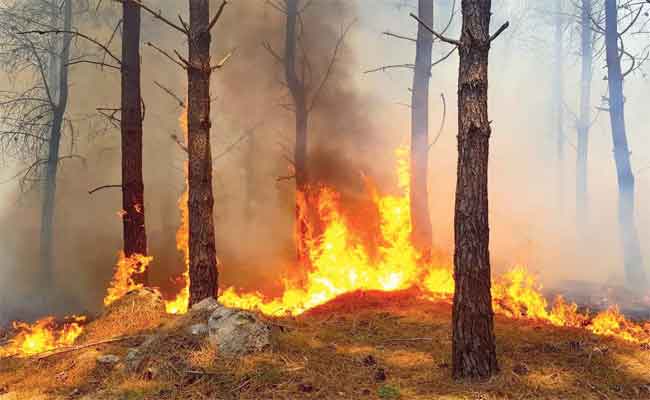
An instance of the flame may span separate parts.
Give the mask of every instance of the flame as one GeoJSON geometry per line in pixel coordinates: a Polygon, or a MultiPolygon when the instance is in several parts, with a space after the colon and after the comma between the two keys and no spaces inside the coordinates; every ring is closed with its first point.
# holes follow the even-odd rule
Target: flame
{"type": "Polygon", "coordinates": [[[56,323],[55,317],[47,317],[40,320],[33,324],[17,321],[12,324],[17,333],[9,342],[6,346],[0,348],[0,357],[8,357],[12,356],[25,357],[45,352],[72,345],[78,337],[83,331],[82,325],[86,318],[83,316],[74,316],[66,318],[65,322],[61,325],[56,323]]]}
{"type": "MultiPolygon", "coordinates": [[[[188,311],[189,297],[189,286],[190,282],[189,271],[189,212],[188,205],[189,195],[188,170],[188,163],[186,160],[185,165],[186,189],[182,195],[178,202],[178,207],[181,212],[181,223],[176,234],[176,248],[184,255],[184,271],[178,279],[183,281],[183,286],[181,290],[173,300],[166,301],[166,312],[170,314],[184,314],[188,311]]],[[[188,130],[187,111],[186,107],[179,117],[179,123],[184,133],[186,143],[188,143],[188,130]]]]}
{"type": "Polygon", "coordinates": [[[135,282],[134,276],[144,272],[153,259],[153,257],[135,254],[127,258],[122,250],[120,251],[118,261],[115,267],[114,275],[104,299],[104,305],[107,306],[111,304],[133,290],[141,289],[145,285],[135,282]]]}
{"type": "MultiPolygon", "coordinates": [[[[346,293],[371,290],[388,292],[406,289],[420,289],[423,297],[430,299],[450,298],[454,291],[454,281],[451,267],[437,265],[423,259],[410,240],[411,225],[409,195],[410,174],[407,149],[401,146],[396,152],[399,196],[380,195],[373,186],[372,198],[379,215],[381,240],[376,257],[352,231],[348,222],[341,211],[337,193],[331,188],[321,188],[317,200],[320,217],[325,227],[321,236],[309,240],[309,259],[312,270],[308,272],[307,278],[299,282],[284,280],[284,293],[276,298],[268,298],[260,293],[239,293],[235,288],[229,287],[220,294],[220,302],[226,306],[259,311],[271,316],[297,315],[346,293]]],[[[542,288],[535,277],[524,266],[517,266],[494,280],[492,287],[493,306],[496,313],[515,319],[526,319],[542,321],[558,327],[584,328],[597,335],[614,337],[635,343],[650,342],[650,329],[626,319],[617,308],[611,308],[592,317],[587,313],[581,313],[575,303],[568,303],[559,295],[550,306],[542,292],[542,288]]],[[[298,193],[298,199],[305,197],[298,193]]]]}

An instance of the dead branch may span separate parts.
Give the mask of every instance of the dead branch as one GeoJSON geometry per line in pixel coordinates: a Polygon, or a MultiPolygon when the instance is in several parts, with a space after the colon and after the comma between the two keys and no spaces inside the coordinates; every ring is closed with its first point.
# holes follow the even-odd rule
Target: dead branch
{"type": "Polygon", "coordinates": [[[164,56],[183,69],[187,69],[188,65],[187,63],[183,64],[182,64],[168,53],[164,50],[158,47],[152,43],[150,42],[146,42],[146,45],[156,50],[164,56]]]}
{"type": "Polygon", "coordinates": [[[417,41],[417,39],[397,34],[387,31],[381,33],[387,36],[399,39],[404,40],[410,41],[416,43],[417,41]]]}
{"type": "Polygon", "coordinates": [[[446,100],[443,92],[440,95],[443,106],[443,113],[440,126],[437,134],[435,139],[430,143],[427,150],[429,150],[437,143],[440,138],[445,126],[446,121],[447,109],[446,100]]]}
{"type": "Polygon", "coordinates": [[[500,35],[509,27],[509,20],[502,25],[501,26],[495,33],[490,36],[489,41],[491,42],[495,40],[500,35]]]}
{"type": "Polygon", "coordinates": [[[88,192],[89,195],[91,195],[98,191],[110,188],[123,188],[123,186],[121,185],[104,185],[95,188],[89,191],[88,192]]]}
{"type": "Polygon", "coordinates": [[[228,3],[228,0],[223,0],[216,14],[213,18],[208,27],[208,32],[211,31],[220,18],[223,12],[225,7],[228,3]]]}
{"type": "Polygon", "coordinates": [[[104,344],[108,344],[144,337],[141,335],[136,335],[134,336],[126,336],[115,338],[108,339],[85,344],[55,351],[51,353],[43,355],[42,354],[37,357],[37,360],[41,360],[58,355],[64,354],[96,346],[104,344]]]}
{"type": "Polygon", "coordinates": [[[390,69],[397,69],[401,68],[410,69],[414,69],[415,65],[413,64],[397,64],[393,65],[387,65],[364,71],[364,74],[366,74],[378,72],[385,72],[390,69]]]}
{"type": "Polygon", "coordinates": [[[172,90],[164,86],[158,82],[157,81],[153,81],[153,83],[166,93],[176,100],[178,103],[180,108],[184,109],[185,108],[185,104],[184,100],[179,97],[181,96],[176,95],[172,90]]]}
{"type": "Polygon", "coordinates": [[[155,18],[166,24],[172,28],[179,31],[185,35],[189,35],[189,31],[188,31],[172,22],[168,19],[163,16],[161,9],[157,12],[152,9],[140,0],[116,0],[114,1],[122,2],[127,1],[131,1],[146,11],[155,18]]]}
{"type": "Polygon", "coordinates": [[[446,37],[439,33],[434,30],[423,21],[417,17],[414,13],[410,13],[410,16],[420,23],[420,24],[437,38],[442,41],[446,43],[451,44],[456,46],[460,46],[460,41],[446,37]]]}
{"type": "Polygon", "coordinates": [[[77,31],[67,30],[61,30],[58,29],[54,30],[35,30],[19,32],[16,33],[20,35],[35,34],[43,35],[50,34],[70,34],[84,39],[94,44],[99,47],[116,62],[121,65],[121,61],[118,57],[113,54],[109,48],[95,39],[87,35],[77,31]]]}

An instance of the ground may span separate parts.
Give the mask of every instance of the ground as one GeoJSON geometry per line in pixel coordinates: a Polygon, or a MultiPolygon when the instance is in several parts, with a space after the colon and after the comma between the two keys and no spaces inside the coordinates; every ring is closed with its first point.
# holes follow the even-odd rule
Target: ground
{"type": "Polygon", "coordinates": [[[412,293],[358,293],[347,295],[297,318],[274,319],[274,345],[268,351],[234,360],[220,359],[208,344],[188,333],[186,327],[204,317],[197,314],[176,317],[124,305],[90,324],[80,342],[90,344],[113,337],[136,336],[123,341],[101,344],[46,358],[0,360],[0,399],[114,399],[133,400],[156,399],[419,399],[473,400],[510,399],[650,399],[650,349],[646,346],[595,336],[582,329],[556,328],[539,322],[496,317],[497,346],[501,373],[487,382],[454,382],[450,376],[450,305],[448,301],[431,302],[419,298],[412,293]],[[143,341],[142,336],[156,331],[158,341],[139,371],[129,373],[122,362],[112,365],[97,363],[98,355],[114,354],[124,360],[129,348],[143,341]]]}

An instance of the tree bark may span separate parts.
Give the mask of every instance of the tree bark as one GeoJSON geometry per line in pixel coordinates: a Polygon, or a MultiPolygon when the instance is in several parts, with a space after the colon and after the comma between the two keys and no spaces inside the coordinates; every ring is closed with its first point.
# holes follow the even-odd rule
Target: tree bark
{"type": "Polygon", "coordinates": [[[591,89],[593,77],[593,31],[591,27],[592,0],[582,0],[581,11],[581,73],[580,96],[580,114],[577,129],[576,191],[576,220],[578,236],[583,241],[588,231],[589,209],[588,192],[588,161],[589,133],[591,122],[591,89]]]}
{"type": "Polygon", "coordinates": [[[458,153],[458,166],[455,211],[455,243],[454,266],[455,288],[452,316],[452,370],[454,378],[487,378],[498,372],[493,322],[489,244],[488,199],[488,158],[491,129],[488,117],[488,60],[490,45],[490,34],[491,0],[462,0],[462,31],[459,49],[460,59],[458,89],[458,153]]]}
{"type": "MultiPolygon", "coordinates": [[[[147,238],[145,224],[144,193],[143,172],[143,133],[140,60],[140,28],[141,11],[139,6],[131,0],[123,1],[123,22],[121,86],[121,104],[122,108],[121,119],[122,174],[123,234],[125,256],[130,257],[134,255],[147,255],[147,238]]],[[[137,278],[142,283],[147,284],[147,270],[137,278]]]]}
{"type": "Polygon", "coordinates": [[[627,285],[632,289],[640,291],[646,290],[648,286],[642,256],[639,239],[635,223],[635,179],[632,171],[625,122],[625,101],[623,91],[623,78],[618,42],[619,37],[618,28],[618,8],[616,0],[605,0],[606,26],[606,51],[609,93],[609,110],[617,175],[619,198],[619,227],[623,249],[625,277],[627,285]]]}
{"type": "MultiPolygon", "coordinates": [[[[52,97],[52,125],[48,145],[41,219],[40,247],[41,277],[46,284],[51,284],[53,277],[54,256],[53,245],[53,235],[57,176],[58,174],[59,149],[63,126],[68,100],[68,66],[71,38],[71,34],[67,33],[62,35],[61,47],[53,50],[51,55],[49,84],[52,97]]],[[[63,9],[63,31],[70,31],[72,27],[72,0],[66,0],[63,9]]],[[[56,5],[52,4],[53,21],[57,24],[60,11],[56,5]]]]}
{"type": "Polygon", "coordinates": [[[189,169],[188,173],[189,193],[189,244],[190,306],[208,297],[218,297],[218,270],[216,254],[213,214],[214,201],[212,187],[212,163],[210,141],[210,79],[211,75],[210,54],[211,35],[209,30],[210,16],[209,0],[189,0],[190,15],[189,20],[189,31],[188,100],[188,141],[189,169]]]}
{"type": "MultiPolygon", "coordinates": [[[[432,231],[428,201],[428,154],[429,140],[428,136],[429,122],[429,87],[431,74],[433,38],[426,28],[422,24],[418,24],[415,66],[412,95],[411,114],[411,175],[410,188],[411,236],[414,244],[425,258],[430,257],[432,242],[432,231]]],[[[419,18],[429,26],[433,26],[433,0],[419,0],[418,7],[419,18]]]]}

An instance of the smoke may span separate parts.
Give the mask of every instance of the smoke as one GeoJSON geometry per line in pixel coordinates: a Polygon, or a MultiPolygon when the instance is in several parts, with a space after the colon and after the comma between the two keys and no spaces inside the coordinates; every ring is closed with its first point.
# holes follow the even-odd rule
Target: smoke
{"type": "MultiPolygon", "coordinates": [[[[607,117],[602,114],[592,130],[590,153],[591,238],[584,249],[575,240],[574,174],[575,156],[570,143],[575,142],[575,129],[567,111],[565,177],[561,198],[557,187],[550,98],[551,75],[550,42],[532,49],[528,44],[540,29],[534,19],[524,18],[517,1],[500,1],[495,8],[495,25],[509,18],[517,28],[505,32],[493,46],[490,61],[490,116],[493,121],[490,168],[491,253],[497,272],[520,263],[541,274],[545,284],[564,279],[585,279],[603,282],[623,274],[616,220],[616,182],[607,117]]],[[[294,189],[293,182],[276,178],[291,175],[294,124],[281,64],[262,45],[266,42],[279,54],[283,53],[284,15],[262,0],[231,2],[213,32],[213,60],[234,53],[226,66],[213,74],[212,134],[217,252],[222,265],[222,285],[273,291],[295,256],[292,244],[294,189]]],[[[69,115],[75,126],[74,143],[69,133],[62,144],[63,154],[81,154],[87,161],[64,160],[57,189],[55,293],[48,294],[49,303],[44,304],[38,270],[39,190],[19,195],[15,183],[2,187],[0,302],[0,320],[35,317],[47,313],[98,311],[121,246],[120,192],[111,188],[89,195],[89,188],[120,183],[119,131],[97,117],[97,108],[118,106],[120,74],[86,65],[72,66],[69,115]]],[[[415,48],[411,42],[385,37],[383,30],[415,37],[416,26],[406,8],[394,7],[394,2],[323,0],[313,2],[303,15],[300,52],[309,58],[312,93],[323,79],[342,32],[352,23],[310,116],[309,142],[311,176],[339,190],[347,204],[361,204],[366,196],[363,175],[369,177],[388,193],[396,187],[395,148],[408,143],[410,126],[410,92],[412,73],[407,68],[365,75],[364,71],[378,66],[412,63],[415,48]]],[[[182,35],[143,13],[142,52],[143,96],[146,107],[144,154],[145,204],[153,283],[171,297],[179,285],[171,279],[183,270],[183,260],[175,245],[175,234],[181,219],[176,202],[186,187],[183,169],[185,154],[170,136],[183,137],[177,120],[183,108],[154,82],[164,86],[184,100],[186,88],[186,73],[146,43],[150,42],[172,54],[173,48],[184,54],[187,45],[182,35]]],[[[440,139],[430,151],[430,202],[435,245],[450,254],[453,250],[453,216],[456,162],[456,88],[457,58],[456,54],[432,70],[430,136],[435,135],[444,110],[439,93],[445,94],[446,120],[440,139]]],[[[643,110],[646,83],[626,85],[628,126],[637,178],[637,221],[646,257],[649,261],[650,214],[644,206],[650,199],[650,172],[641,171],[650,161],[644,127],[650,122],[643,110]]],[[[105,4],[100,16],[79,17],[78,28],[106,41],[121,13],[118,6],[105,4]]],[[[565,80],[566,102],[569,109],[577,108],[579,66],[574,55],[569,53],[565,80]]],[[[186,1],[153,0],[148,3],[176,22],[178,13],[187,21],[186,1]]],[[[604,93],[605,84],[598,79],[602,61],[596,63],[593,104],[604,93]]],[[[9,160],[2,175],[6,177],[21,167],[9,160]]],[[[436,42],[433,53],[441,57],[450,49],[436,42]]],[[[92,51],[92,47],[77,41],[75,51],[92,51]]],[[[458,35],[458,19],[447,35],[458,35]]],[[[119,39],[110,46],[119,55],[119,39]]],[[[443,26],[447,18],[437,16],[436,22],[443,26]]],[[[361,212],[353,218],[355,224],[363,219],[361,212]]]]}

